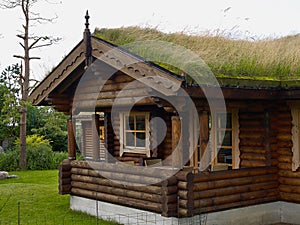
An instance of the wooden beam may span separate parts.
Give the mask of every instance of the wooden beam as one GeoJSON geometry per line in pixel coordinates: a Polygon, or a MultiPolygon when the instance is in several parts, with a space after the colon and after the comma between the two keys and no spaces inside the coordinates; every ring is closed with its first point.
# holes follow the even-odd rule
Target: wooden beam
{"type": "Polygon", "coordinates": [[[252,88],[254,89],[241,88],[219,87],[213,87],[187,86],[189,87],[185,87],[185,89],[188,95],[194,98],[198,98],[203,99],[203,98],[212,99],[233,99],[240,100],[244,99],[251,100],[262,100],[266,99],[269,100],[281,98],[280,94],[282,94],[283,93],[277,90],[252,88]],[[220,88],[221,88],[222,92],[217,92],[215,91],[220,88]]]}
{"type": "Polygon", "coordinates": [[[92,100],[112,99],[113,99],[121,97],[132,97],[147,96],[147,95],[150,97],[146,88],[139,88],[133,87],[135,88],[122,90],[107,91],[105,92],[101,90],[98,91],[100,92],[90,93],[82,93],[76,95],[76,101],[78,101],[85,100],[83,101],[92,100]]]}
{"type": "Polygon", "coordinates": [[[93,147],[93,160],[95,161],[99,161],[100,157],[100,145],[99,128],[99,116],[98,114],[94,114],[92,117],[92,124],[91,122],[92,129],[93,147]]]}
{"type": "Polygon", "coordinates": [[[69,118],[68,121],[68,158],[71,160],[75,160],[76,158],[76,142],[74,133],[73,126],[72,118],[69,118]]]}
{"type": "Polygon", "coordinates": [[[182,143],[182,129],[181,118],[178,116],[173,116],[171,117],[172,127],[172,166],[176,168],[181,168],[183,167],[182,158],[182,152],[183,148],[182,143]]]}
{"type": "Polygon", "coordinates": [[[197,151],[197,162],[196,166],[200,166],[200,170],[204,170],[209,164],[211,160],[210,159],[211,156],[209,151],[207,148],[209,141],[209,113],[206,111],[202,111],[199,116],[200,124],[200,133],[199,148],[200,152],[198,153],[197,151]],[[199,162],[200,164],[200,165],[198,164],[199,162]]]}
{"type": "Polygon", "coordinates": [[[130,97],[118,98],[118,100],[116,102],[115,99],[104,99],[92,101],[79,101],[73,102],[73,108],[85,108],[90,109],[101,108],[112,107],[114,104],[116,107],[120,106],[120,107],[124,106],[137,105],[154,105],[154,103],[152,99],[148,96],[143,96],[139,97],[130,97]]]}
{"type": "Polygon", "coordinates": [[[270,113],[268,109],[266,109],[264,115],[265,113],[265,130],[264,134],[265,138],[265,145],[266,153],[265,151],[266,164],[267,166],[271,166],[271,157],[270,140],[270,113]]]}

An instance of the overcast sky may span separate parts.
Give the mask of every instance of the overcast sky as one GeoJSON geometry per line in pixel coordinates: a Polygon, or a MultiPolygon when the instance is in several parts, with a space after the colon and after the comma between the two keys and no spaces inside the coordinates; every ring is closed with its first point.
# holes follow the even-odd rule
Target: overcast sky
{"type": "MultiPolygon", "coordinates": [[[[116,0],[112,1],[90,0],[81,1],[73,0],[62,0],[60,4],[50,4],[37,5],[34,11],[39,11],[48,18],[57,15],[57,19],[55,23],[38,25],[31,30],[36,34],[51,35],[61,37],[62,41],[58,44],[32,52],[32,56],[39,56],[43,59],[34,62],[32,66],[32,73],[34,78],[41,79],[45,76],[45,73],[49,71],[81,40],[84,27],[84,19],[85,11],[89,9],[90,19],[90,28],[92,32],[95,27],[104,28],[112,28],[126,26],[139,26],[156,27],[165,32],[186,31],[196,33],[207,30],[213,31],[217,29],[238,32],[253,38],[276,37],[300,33],[300,0],[184,0],[153,0],[149,1],[137,0],[116,0]]],[[[19,10],[0,10],[1,29],[0,48],[0,72],[9,65],[20,61],[12,57],[15,54],[19,54],[22,50],[18,44],[19,40],[16,38],[16,34],[21,30],[22,16],[19,10]]],[[[51,2],[56,0],[47,0],[51,2]]]]}

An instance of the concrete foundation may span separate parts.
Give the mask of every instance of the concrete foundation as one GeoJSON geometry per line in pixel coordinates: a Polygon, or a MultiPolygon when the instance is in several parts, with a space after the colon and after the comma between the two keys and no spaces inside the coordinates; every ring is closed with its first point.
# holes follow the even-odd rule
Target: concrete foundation
{"type": "Polygon", "coordinates": [[[191,218],[169,218],[163,217],[159,214],[127,207],[89,199],[75,196],[71,196],[70,201],[71,209],[87,213],[88,214],[96,216],[105,220],[112,220],[124,224],[133,225],[137,224],[144,225],[151,225],[158,224],[169,225],[188,224],[192,225],[196,224],[217,225],[264,225],[280,223],[300,224],[300,204],[296,204],[284,202],[277,202],[252,206],[218,212],[199,215],[191,218]]]}

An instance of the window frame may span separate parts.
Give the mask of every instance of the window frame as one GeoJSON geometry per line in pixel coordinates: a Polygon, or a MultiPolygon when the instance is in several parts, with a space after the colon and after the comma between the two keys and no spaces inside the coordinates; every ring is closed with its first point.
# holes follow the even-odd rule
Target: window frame
{"type": "Polygon", "coordinates": [[[232,169],[238,169],[239,167],[240,161],[239,140],[239,124],[238,113],[238,109],[231,109],[227,111],[216,111],[211,113],[212,126],[211,129],[211,144],[212,150],[211,154],[212,154],[211,164],[212,166],[221,165],[227,165],[232,167],[232,169]],[[225,163],[218,163],[217,160],[218,149],[224,148],[231,149],[232,153],[232,162],[231,164],[225,163]],[[227,131],[231,131],[231,146],[224,146],[222,145],[218,146],[217,141],[217,133],[222,130],[225,132],[227,131]],[[231,128],[217,128],[217,114],[221,114],[222,113],[226,113],[226,115],[231,114],[231,128]]]}
{"type": "MultiPolygon", "coordinates": [[[[146,154],[147,157],[150,157],[150,121],[149,123],[150,113],[148,112],[135,112],[127,113],[129,112],[123,113],[121,111],[120,116],[120,157],[122,157],[125,152],[139,154],[146,154]],[[126,116],[134,116],[135,119],[138,116],[144,116],[145,118],[145,147],[127,146],[126,145],[126,133],[130,130],[126,130],[126,120],[126,116]]],[[[135,131],[134,132],[135,134],[140,132],[142,131],[138,130],[135,129],[130,131],[135,131]]],[[[135,122],[133,123],[136,123],[136,119],[135,122]]]]}

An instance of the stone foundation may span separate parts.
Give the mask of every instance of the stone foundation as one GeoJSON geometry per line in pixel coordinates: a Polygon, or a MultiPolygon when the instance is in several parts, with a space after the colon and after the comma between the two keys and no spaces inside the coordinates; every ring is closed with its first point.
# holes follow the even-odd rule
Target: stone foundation
{"type": "Polygon", "coordinates": [[[162,224],[166,225],[191,224],[222,225],[264,225],[280,223],[300,224],[300,204],[289,203],[280,201],[278,202],[264,204],[246,207],[199,215],[189,218],[178,218],[172,217],[170,218],[164,217],[159,214],[127,207],[89,199],[75,196],[71,196],[70,201],[70,205],[72,210],[80,211],[103,219],[116,221],[122,224],[126,224],[130,225],[139,224],[147,225],[162,224]]]}

